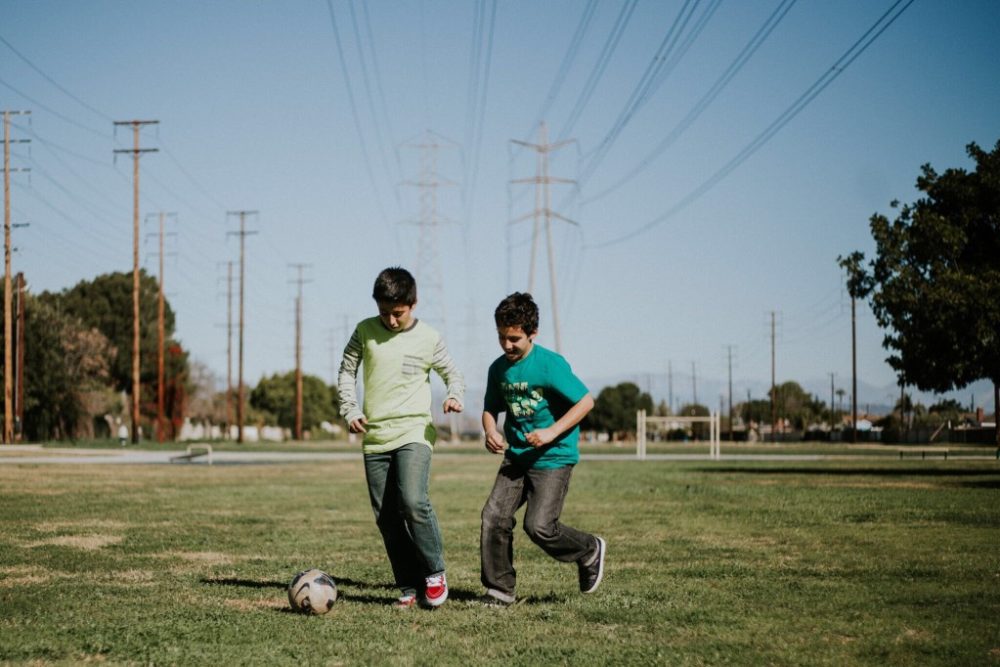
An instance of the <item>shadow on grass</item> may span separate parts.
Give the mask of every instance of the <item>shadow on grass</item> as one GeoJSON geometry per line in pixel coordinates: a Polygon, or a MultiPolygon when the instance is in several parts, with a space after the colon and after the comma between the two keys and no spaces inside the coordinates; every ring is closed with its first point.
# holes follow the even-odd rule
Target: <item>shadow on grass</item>
{"type": "Polygon", "coordinates": [[[994,479],[990,480],[966,481],[958,483],[957,486],[965,488],[992,489],[1000,489],[1000,479],[994,479]]]}
{"type": "Polygon", "coordinates": [[[765,467],[755,466],[739,467],[735,466],[719,467],[698,467],[697,472],[714,473],[765,475],[877,476],[892,477],[977,477],[1000,476],[1000,470],[994,471],[982,468],[955,468],[941,467],[937,468],[879,467],[838,467],[834,465],[810,467],[765,467]]]}
{"type": "MultiPolygon", "coordinates": [[[[375,594],[365,591],[397,591],[394,585],[381,582],[376,583],[335,576],[341,600],[358,604],[383,606],[391,604],[396,598],[393,594],[375,594]],[[357,593],[350,589],[358,589],[357,593]]],[[[255,589],[287,589],[288,583],[262,579],[250,579],[227,577],[218,578],[202,578],[200,583],[216,586],[236,586],[255,589]]],[[[531,595],[518,598],[516,605],[555,604],[563,604],[567,599],[554,593],[550,593],[543,595],[531,595]]],[[[459,588],[449,588],[449,600],[457,602],[475,602],[482,598],[480,591],[472,591],[459,588]]],[[[300,613],[288,608],[280,608],[273,610],[278,613],[291,614],[300,613]]]]}
{"type": "Polygon", "coordinates": [[[200,583],[212,585],[231,586],[236,586],[259,589],[270,588],[286,589],[288,586],[288,582],[283,582],[260,580],[233,578],[202,578],[200,583]]]}

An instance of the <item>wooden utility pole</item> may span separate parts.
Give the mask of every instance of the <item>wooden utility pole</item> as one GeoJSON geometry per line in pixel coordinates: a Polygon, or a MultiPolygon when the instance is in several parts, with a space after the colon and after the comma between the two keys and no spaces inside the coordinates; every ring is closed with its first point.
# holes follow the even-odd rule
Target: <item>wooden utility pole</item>
{"type": "Polygon", "coordinates": [[[777,442],[776,384],[775,361],[775,311],[771,311],[770,315],[771,325],[771,393],[772,442],[777,442]]]}
{"type": "Polygon", "coordinates": [[[693,398],[693,402],[692,409],[698,404],[697,389],[696,370],[696,366],[694,361],[691,362],[692,372],[692,380],[693,398]]]}
{"type": "Polygon", "coordinates": [[[132,423],[131,442],[136,445],[139,441],[141,384],[140,375],[140,275],[139,252],[139,164],[142,153],[157,152],[157,149],[140,149],[140,128],[146,125],[158,124],[158,120],[133,120],[129,121],[115,121],[114,126],[131,126],[133,133],[133,149],[115,149],[114,154],[127,153],[132,154],[133,162],[133,334],[132,359],[132,390],[131,413],[132,423]]]}
{"type": "Polygon", "coordinates": [[[728,404],[729,426],[729,438],[731,442],[733,439],[733,425],[732,402],[732,359],[733,345],[727,345],[728,367],[728,404]]]}
{"type": "MultiPolygon", "coordinates": [[[[3,128],[4,142],[3,155],[4,201],[4,231],[5,253],[4,296],[4,407],[3,440],[4,444],[12,444],[14,440],[13,379],[13,345],[12,288],[11,257],[12,253],[11,232],[10,175],[12,170],[10,164],[10,115],[28,115],[31,111],[16,111],[4,110],[3,115],[3,128]]],[[[18,140],[14,143],[23,143],[29,140],[18,140]]],[[[17,169],[17,171],[29,171],[26,169],[17,169]]]]}
{"type": "Polygon", "coordinates": [[[25,372],[24,368],[25,316],[25,305],[24,300],[25,282],[23,273],[19,272],[16,276],[17,316],[17,329],[15,338],[16,350],[15,396],[15,422],[19,427],[15,433],[15,440],[19,441],[23,438],[24,420],[24,384],[25,372]]]}
{"type": "Polygon", "coordinates": [[[835,373],[829,373],[830,377],[830,395],[831,399],[830,404],[830,424],[831,434],[834,426],[835,417],[834,406],[834,396],[835,392],[834,385],[834,379],[835,373]]]}
{"type": "Polygon", "coordinates": [[[227,387],[226,400],[227,424],[226,439],[230,438],[230,428],[234,421],[233,406],[232,351],[233,323],[232,301],[233,265],[233,260],[227,261],[227,387]]]}
{"type": "Polygon", "coordinates": [[[158,228],[158,258],[159,269],[158,276],[158,322],[157,326],[158,336],[157,369],[157,417],[156,428],[157,442],[164,443],[166,430],[165,405],[165,305],[164,282],[164,221],[166,217],[176,218],[176,214],[160,212],[157,215],[159,223],[158,228]]]}
{"type": "Polygon", "coordinates": [[[535,150],[538,154],[537,175],[531,178],[515,179],[510,183],[535,183],[535,210],[511,222],[514,223],[529,219],[533,219],[532,241],[529,270],[528,293],[534,292],[534,275],[536,251],[539,228],[543,223],[546,239],[551,296],[551,308],[554,328],[555,348],[557,352],[561,352],[561,342],[553,245],[551,229],[551,218],[556,218],[576,226],[576,222],[557,213],[551,209],[551,197],[549,185],[553,183],[576,184],[574,180],[549,176],[548,154],[576,140],[572,139],[560,141],[553,144],[548,144],[547,126],[543,121],[539,128],[539,144],[534,144],[517,140],[510,142],[535,150]]]}
{"type": "Polygon", "coordinates": [[[297,283],[297,292],[295,302],[295,313],[296,317],[295,332],[295,413],[294,432],[296,440],[303,440],[303,387],[301,358],[302,346],[302,286],[304,282],[310,282],[303,279],[303,270],[311,265],[298,263],[288,265],[298,270],[298,276],[293,282],[297,283]]]}
{"type": "Polygon", "coordinates": [[[238,232],[228,232],[229,235],[236,235],[240,238],[239,305],[239,331],[238,354],[238,379],[236,412],[237,416],[237,442],[243,444],[244,406],[244,381],[243,377],[244,363],[244,324],[245,282],[245,237],[257,233],[245,230],[245,220],[248,215],[256,215],[257,211],[240,210],[227,212],[227,215],[238,215],[240,222],[240,228],[238,232]]]}
{"type": "Polygon", "coordinates": [[[851,298],[852,347],[852,443],[857,443],[857,365],[856,342],[856,299],[852,293],[851,298]]]}
{"type": "Polygon", "coordinates": [[[671,360],[668,360],[667,365],[668,393],[668,406],[671,414],[673,414],[674,409],[673,386],[672,365],[671,360]]]}

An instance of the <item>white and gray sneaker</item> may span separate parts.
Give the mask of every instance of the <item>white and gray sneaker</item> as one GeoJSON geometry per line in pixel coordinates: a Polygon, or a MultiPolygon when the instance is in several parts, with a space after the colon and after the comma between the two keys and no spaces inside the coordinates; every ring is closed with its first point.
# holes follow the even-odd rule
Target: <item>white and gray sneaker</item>
{"type": "Polygon", "coordinates": [[[605,558],[606,554],[606,545],[603,538],[595,536],[597,541],[597,547],[595,552],[587,559],[578,562],[578,566],[580,591],[584,593],[591,593],[597,590],[603,578],[605,558]]]}

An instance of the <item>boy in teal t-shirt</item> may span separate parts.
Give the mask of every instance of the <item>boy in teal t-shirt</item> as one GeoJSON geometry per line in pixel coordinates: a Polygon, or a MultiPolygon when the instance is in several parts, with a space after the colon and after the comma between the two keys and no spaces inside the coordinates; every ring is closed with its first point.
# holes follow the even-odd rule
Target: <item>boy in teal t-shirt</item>
{"type": "Polygon", "coordinates": [[[579,423],[595,404],[586,386],[576,377],[567,361],[560,355],[534,343],[539,321],[538,308],[529,293],[513,293],[501,302],[494,313],[502,354],[489,368],[482,420],[488,451],[505,454],[492,490],[482,512],[481,543],[481,576],[488,604],[507,605],[515,601],[516,573],[513,564],[514,513],[525,503],[524,528],[530,539],[556,560],[577,563],[581,592],[595,592],[603,577],[606,546],[602,538],[577,530],[559,521],[574,464],[579,461],[579,423]],[[496,427],[500,412],[506,412],[503,436],[496,427]]]}
{"type": "Polygon", "coordinates": [[[436,432],[432,422],[429,374],[432,369],[440,375],[448,387],[443,412],[460,412],[465,388],[463,378],[453,362],[439,333],[412,315],[417,299],[416,282],[406,269],[387,268],[377,276],[373,293],[380,315],[360,321],[346,346],[338,378],[340,411],[352,432],[364,434],[362,448],[370,500],[401,597],[394,604],[401,609],[416,606],[418,593],[422,593],[422,602],[432,608],[443,604],[448,596],[442,541],[437,519],[429,498],[429,471],[436,432]],[[356,382],[359,366],[363,366],[364,396],[363,407],[358,403],[356,382]]]}

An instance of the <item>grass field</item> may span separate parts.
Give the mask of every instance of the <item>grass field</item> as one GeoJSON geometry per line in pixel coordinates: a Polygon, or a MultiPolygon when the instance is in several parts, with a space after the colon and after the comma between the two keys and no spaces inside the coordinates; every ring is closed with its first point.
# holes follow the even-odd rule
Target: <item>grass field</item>
{"type": "Polygon", "coordinates": [[[479,514],[498,462],[493,456],[442,453],[435,459],[432,495],[444,533],[452,599],[437,611],[389,609],[395,591],[367,500],[360,461],[313,464],[203,466],[1,465],[0,478],[0,661],[13,664],[144,663],[167,664],[409,664],[948,665],[1000,664],[1000,468],[995,461],[855,461],[803,463],[589,461],[577,469],[563,519],[607,538],[609,553],[605,582],[597,593],[585,597],[576,590],[575,568],[549,560],[517,529],[520,604],[500,610],[477,607],[479,514]],[[342,598],[326,616],[306,617],[289,612],[284,588],[296,570],[319,566],[337,578],[342,598]]]}

